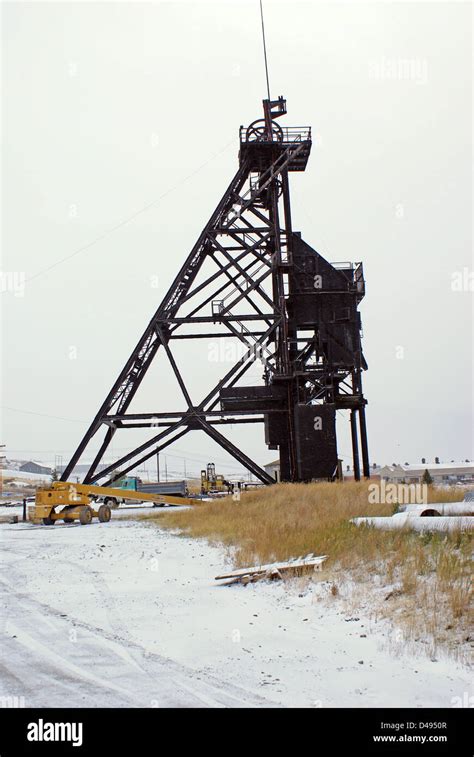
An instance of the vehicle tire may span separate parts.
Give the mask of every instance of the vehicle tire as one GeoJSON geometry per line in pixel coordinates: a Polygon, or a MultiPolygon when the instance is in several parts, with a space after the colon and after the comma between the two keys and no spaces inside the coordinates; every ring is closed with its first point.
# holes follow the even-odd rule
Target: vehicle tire
{"type": "Polygon", "coordinates": [[[62,514],[64,523],[73,523],[74,521],[74,517],[70,517],[69,512],[75,508],[67,507],[62,511],[62,514]]]}
{"type": "Polygon", "coordinates": [[[99,508],[98,513],[98,518],[100,522],[109,522],[111,518],[111,509],[108,504],[103,503],[99,508]]]}
{"type": "Polygon", "coordinates": [[[49,526],[54,525],[56,521],[48,516],[48,517],[43,518],[43,524],[49,526]]]}
{"type": "Polygon", "coordinates": [[[112,509],[114,509],[118,508],[119,504],[115,498],[108,497],[104,499],[104,504],[108,506],[112,509]]]}
{"type": "Polygon", "coordinates": [[[93,515],[92,513],[92,509],[88,506],[83,506],[80,510],[79,520],[82,525],[86,525],[91,523],[93,515]]]}

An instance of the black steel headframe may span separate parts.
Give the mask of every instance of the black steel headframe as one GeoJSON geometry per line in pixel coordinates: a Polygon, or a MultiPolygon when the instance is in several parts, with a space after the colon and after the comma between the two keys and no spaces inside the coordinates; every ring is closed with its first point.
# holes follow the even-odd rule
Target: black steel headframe
{"type": "Polygon", "coordinates": [[[357,306],[365,291],[361,264],[332,266],[292,231],[289,183],[289,172],[304,170],[312,147],[310,127],[281,127],[274,119],[286,113],[286,102],[281,97],[275,101],[264,100],[264,118],[240,130],[239,168],[95,417],[61,477],[67,480],[91,441],[100,438],[100,446],[83,481],[108,483],[132,470],[191,430],[202,430],[265,484],[275,480],[215,428],[226,423],[264,422],[268,446],[279,449],[282,479],[293,481],[335,477],[337,467],[334,419],[336,409],[350,409],[355,475],[359,476],[356,416],[359,412],[364,475],[370,476],[360,371],[366,367],[360,344],[360,319],[357,306]],[[199,403],[194,403],[171,347],[174,340],[234,338],[242,343],[242,355],[199,403]],[[127,411],[160,347],[169,362],[184,399],[185,409],[180,412],[131,413],[127,411]],[[118,429],[161,428],[150,439],[105,467],[100,465],[118,429]],[[257,359],[264,365],[263,384],[257,387],[241,387],[239,381],[257,359]],[[207,328],[222,327],[219,333],[206,333],[207,328]]]}

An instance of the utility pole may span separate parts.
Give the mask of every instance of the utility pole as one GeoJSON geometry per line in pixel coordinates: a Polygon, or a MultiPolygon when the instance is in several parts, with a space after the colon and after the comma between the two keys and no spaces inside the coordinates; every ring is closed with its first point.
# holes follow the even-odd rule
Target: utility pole
{"type": "Polygon", "coordinates": [[[156,455],[156,464],[157,482],[161,481],[160,480],[160,476],[159,459],[159,452],[157,452],[156,455]]]}

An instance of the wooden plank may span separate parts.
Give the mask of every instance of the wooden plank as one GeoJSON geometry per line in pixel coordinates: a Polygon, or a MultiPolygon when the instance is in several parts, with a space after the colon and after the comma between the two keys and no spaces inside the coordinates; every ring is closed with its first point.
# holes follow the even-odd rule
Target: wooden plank
{"type": "Polygon", "coordinates": [[[265,577],[268,573],[269,577],[275,571],[279,573],[311,567],[318,569],[327,558],[327,555],[317,557],[309,556],[303,559],[299,558],[295,560],[284,563],[275,563],[251,567],[238,570],[216,576],[215,580],[233,579],[240,580],[249,577],[256,576],[265,577]]]}

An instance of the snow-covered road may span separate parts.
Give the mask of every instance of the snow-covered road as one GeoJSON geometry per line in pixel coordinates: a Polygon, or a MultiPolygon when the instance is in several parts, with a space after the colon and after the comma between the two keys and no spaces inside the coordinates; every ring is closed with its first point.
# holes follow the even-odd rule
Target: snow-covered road
{"type": "Polygon", "coordinates": [[[389,655],[387,625],[370,620],[368,611],[349,618],[338,601],[324,598],[329,594],[323,583],[296,590],[280,583],[225,586],[216,585],[214,578],[226,565],[224,550],[199,541],[177,536],[152,525],[114,517],[110,524],[38,526],[28,524],[0,525],[1,570],[0,575],[0,697],[24,697],[25,706],[87,706],[202,707],[279,706],[450,707],[453,698],[472,693],[469,671],[449,660],[431,661],[427,656],[389,655]]]}

